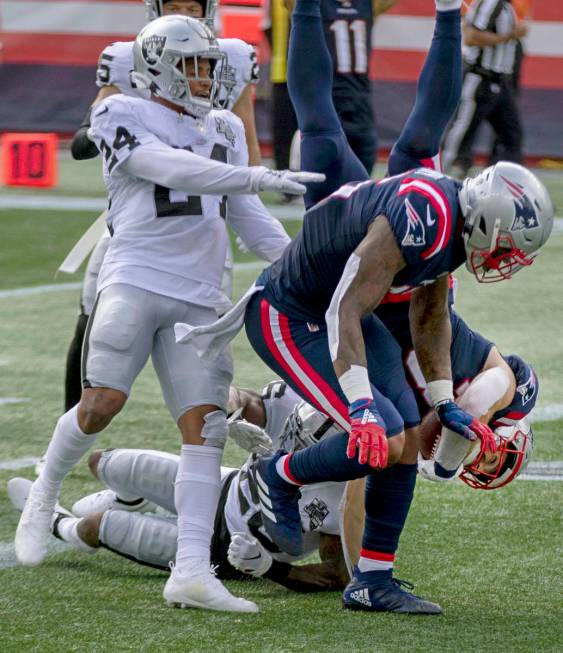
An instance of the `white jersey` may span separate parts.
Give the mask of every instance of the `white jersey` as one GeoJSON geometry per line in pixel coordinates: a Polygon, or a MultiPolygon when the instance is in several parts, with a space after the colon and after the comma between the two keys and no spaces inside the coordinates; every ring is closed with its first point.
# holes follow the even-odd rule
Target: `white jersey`
{"type": "MultiPolygon", "coordinates": [[[[96,73],[96,83],[99,88],[112,85],[117,87],[123,94],[147,99],[151,96],[149,89],[140,89],[135,87],[130,74],[133,69],[133,50],[134,41],[115,42],[105,48],[100,56],[96,73]]],[[[258,66],[256,62],[256,55],[253,47],[240,39],[217,39],[219,49],[227,55],[227,64],[226,77],[233,83],[233,88],[224,107],[231,110],[248,84],[256,84],[258,80],[258,66]]],[[[219,100],[224,99],[225,93],[224,88],[219,96],[219,100]]]]}
{"type": "Polygon", "coordinates": [[[110,200],[107,220],[112,238],[100,272],[98,292],[112,283],[123,283],[143,288],[148,291],[222,310],[231,305],[221,288],[228,242],[226,220],[256,254],[270,261],[276,260],[290,240],[280,223],[273,219],[255,194],[232,194],[228,199],[218,194],[228,187],[234,193],[247,193],[251,187],[246,180],[261,175],[259,168],[247,168],[248,154],[242,121],[228,111],[213,110],[203,119],[199,120],[167,108],[161,104],[119,94],[111,96],[96,106],[93,113],[91,133],[104,158],[104,177],[110,200]],[[206,190],[211,194],[198,194],[206,190]]]}

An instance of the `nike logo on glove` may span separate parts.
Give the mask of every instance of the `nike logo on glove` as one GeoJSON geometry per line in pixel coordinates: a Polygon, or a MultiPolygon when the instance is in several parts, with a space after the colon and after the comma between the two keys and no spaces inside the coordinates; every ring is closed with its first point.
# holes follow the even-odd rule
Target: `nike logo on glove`
{"type": "Polygon", "coordinates": [[[430,227],[434,225],[436,221],[436,219],[432,219],[431,216],[430,208],[427,204],[427,210],[426,221],[428,226],[430,227]]]}

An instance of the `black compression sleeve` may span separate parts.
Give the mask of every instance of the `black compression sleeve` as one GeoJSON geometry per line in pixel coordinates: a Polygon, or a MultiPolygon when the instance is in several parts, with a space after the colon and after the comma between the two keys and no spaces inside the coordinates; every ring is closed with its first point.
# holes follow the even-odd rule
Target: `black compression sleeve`
{"type": "Polygon", "coordinates": [[[88,130],[91,125],[90,121],[91,117],[92,107],[90,107],[87,112],[79,128],[74,135],[71,145],[71,151],[72,157],[76,160],[82,160],[94,158],[99,154],[99,152],[95,144],[88,138],[87,133],[88,130]]]}

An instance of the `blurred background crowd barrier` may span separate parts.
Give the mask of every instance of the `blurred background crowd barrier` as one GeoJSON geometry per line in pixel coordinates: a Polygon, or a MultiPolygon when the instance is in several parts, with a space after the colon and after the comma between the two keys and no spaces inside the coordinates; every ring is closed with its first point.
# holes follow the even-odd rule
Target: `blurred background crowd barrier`
{"type": "MultiPolygon", "coordinates": [[[[131,40],[145,22],[144,8],[140,0],[0,0],[0,132],[26,131],[39,132],[55,132],[62,136],[72,134],[79,125],[89,104],[96,94],[94,79],[97,58],[103,48],[112,41],[131,40]]],[[[416,81],[433,29],[434,0],[398,0],[393,9],[378,20],[372,36],[374,49],[370,63],[370,73],[381,153],[393,143],[412,105],[416,81]]],[[[525,133],[524,151],[528,160],[563,159],[562,117],[563,109],[563,0],[536,0],[533,4],[529,32],[524,41],[525,57],[522,74],[520,103],[525,133]]],[[[219,13],[220,36],[241,38],[255,45],[261,66],[261,81],[257,88],[256,107],[259,138],[265,155],[271,151],[269,72],[270,51],[262,30],[265,24],[265,0],[222,0],[219,13]]],[[[487,149],[490,137],[483,133],[480,142],[483,150],[487,149]]]]}

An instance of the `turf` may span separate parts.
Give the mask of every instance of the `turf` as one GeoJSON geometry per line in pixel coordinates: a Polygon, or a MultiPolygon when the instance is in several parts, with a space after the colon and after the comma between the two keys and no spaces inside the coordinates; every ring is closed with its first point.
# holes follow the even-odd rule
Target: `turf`
{"type": "MultiPolygon", "coordinates": [[[[59,553],[37,569],[11,568],[0,570],[0,650],[9,652],[94,651],[248,652],[435,651],[562,651],[561,622],[563,584],[560,573],[563,483],[520,481],[498,492],[475,492],[458,483],[447,487],[418,482],[414,505],[401,543],[397,575],[415,582],[419,593],[441,603],[447,612],[440,619],[356,614],[341,610],[339,593],[306,596],[293,594],[265,581],[229,584],[230,589],[260,603],[260,615],[240,616],[168,609],[160,598],[165,574],[139,566],[103,551],[92,557],[70,552],[59,553]]],[[[0,405],[0,460],[37,456],[43,451],[62,406],[63,359],[73,331],[78,303],[78,291],[64,290],[30,297],[0,297],[0,396],[28,399],[26,403],[0,405]]],[[[479,328],[507,353],[514,351],[533,363],[541,382],[541,404],[562,403],[563,343],[561,288],[563,284],[563,235],[554,235],[532,270],[524,272],[509,283],[479,288],[461,271],[457,307],[471,325],[479,328]]],[[[72,244],[93,218],[92,214],[62,214],[44,211],[0,211],[3,239],[0,273],[0,289],[52,283],[54,271],[72,244]]],[[[155,374],[149,366],[140,376],[124,412],[99,439],[99,446],[148,446],[175,452],[180,438],[163,405],[155,374]]],[[[272,376],[251,352],[243,335],[235,341],[236,382],[257,389],[272,376]]],[[[9,504],[4,483],[16,473],[33,479],[32,468],[17,471],[0,471],[0,564],[7,559],[18,516],[9,504]]],[[[562,420],[536,424],[536,460],[563,460],[562,420]]],[[[68,478],[63,488],[62,501],[66,505],[99,486],[82,463],[68,478]]],[[[256,274],[245,269],[237,274],[236,294],[241,294],[256,274]]],[[[224,457],[227,464],[238,465],[245,455],[230,444],[224,457]]],[[[237,261],[250,260],[237,252],[237,261]]],[[[289,222],[292,233],[299,226],[289,222]]],[[[79,274],[63,280],[79,280],[79,274]]]]}

